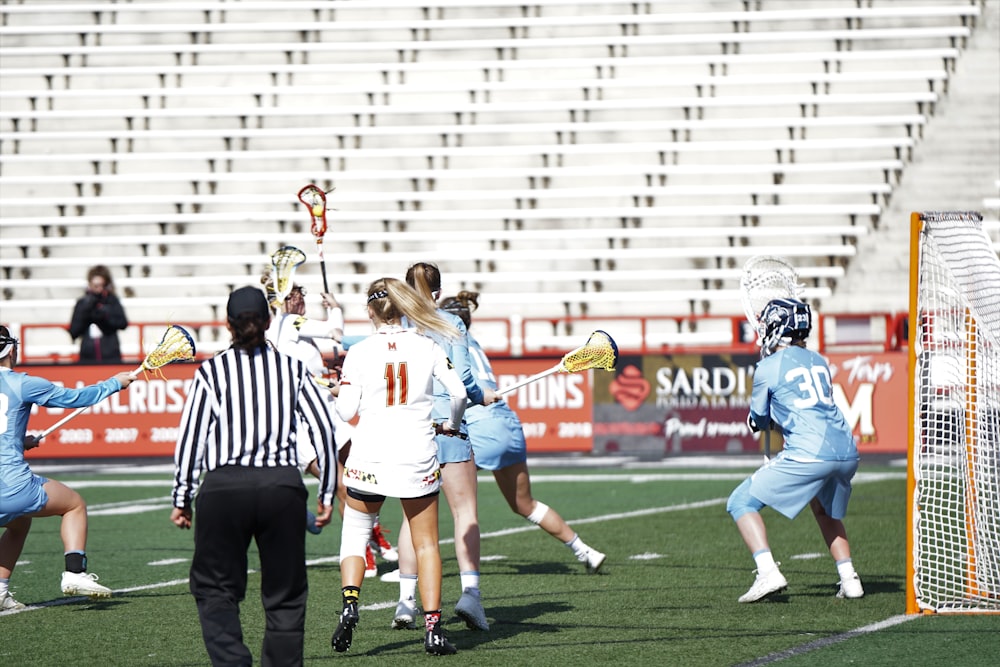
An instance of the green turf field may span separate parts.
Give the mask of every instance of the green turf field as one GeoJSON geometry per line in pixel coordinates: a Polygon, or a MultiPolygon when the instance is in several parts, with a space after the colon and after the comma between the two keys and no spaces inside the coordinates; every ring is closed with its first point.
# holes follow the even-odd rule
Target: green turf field
{"type": "MultiPolygon", "coordinates": [[[[423,655],[421,631],[390,631],[398,585],[368,578],[362,590],[362,620],[348,654],[334,654],[328,643],[339,612],[339,520],[317,536],[307,535],[310,587],[305,655],[307,664],[395,664],[437,660],[476,665],[589,665],[593,664],[716,665],[767,664],[780,656],[786,665],[992,665],[1000,653],[1000,627],[996,616],[922,617],[901,621],[904,608],[905,482],[902,468],[862,464],[846,524],[867,596],[860,600],[836,600],[837,574],[808,510],[791,522],[765,509],[772,547],[790,584],[786,594],[771,601],[742,606],[735,601],[752,583],[753,564],[724,508],[726,496],[751,468],[707,470],[660,467],[534,468],[533,494],[561,513],[591,545],[609,554],[600,575],[587,575],[568,549],[509,511],[489,476],[480,476],[483,600],[491,625],[490,633],[468,631],[451,611],[460,591],[448,511],[442,508],[445,630],[460,652],[454,657],[434,658],[423,655]]],[[[169,523],[170,473],[118,468],[110,473],[47,471],[81,491],[91,508],[89,566],[116,594],[109,600],[96,602],[60,596],[59,577],[63,564],[58,518],[37,519],[11,583],[15,596],[32,609],[0,616],[0,665],[207,665],[194,604],[186,585],[193,535],[169,523]]],[[[257,576],[252,575],[243,614],[246,643],[259,656],[263,623],[257,576]]],[[[381,520],[394,540],[401,514],[389,500],[381,520]]],[[[382,573],[394,568],[391,563],[379,563],[382,573]]]]}

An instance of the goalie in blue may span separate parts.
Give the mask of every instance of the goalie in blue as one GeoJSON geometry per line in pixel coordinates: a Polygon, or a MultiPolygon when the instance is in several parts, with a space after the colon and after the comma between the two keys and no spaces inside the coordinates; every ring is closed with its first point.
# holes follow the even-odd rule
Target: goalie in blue
{"type": "Polygon", "coordinates": [[[831,372],[825,358],[805,346],[813,324],[809,305],[796,299],[777,299],[769,302],[760,313],[761,358],[755,369],[748,424],[754,432],[773,428],[783,434],[784,449],[740,484],[729,497],[727,507],[756,563],[756,578],[751,588],[737,600],[742,603],[755,602],[786,589],[787,583],[772,555],[760,510],[767,505],[790,520],[809,504],[841,577],[837,597],[860,598],[865,593],[853,565],[849,543],[843,522],[851,492],[851,481],[858,467],[859,455],[851,429],[833,399],[831,372]]]}

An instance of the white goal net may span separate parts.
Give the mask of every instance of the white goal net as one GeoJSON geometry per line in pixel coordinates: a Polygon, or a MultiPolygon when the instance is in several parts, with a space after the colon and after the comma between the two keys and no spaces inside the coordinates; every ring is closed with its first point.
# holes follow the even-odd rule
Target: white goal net
{"type": "Polygon", "coordinates": [[[912,424],[908,477],[910,534],[907,591],[907,612],[1000,612],[1000,261],[981,225],[982,217],[975,212],[913,213],[911,246],[910,349],[912,424]]]}

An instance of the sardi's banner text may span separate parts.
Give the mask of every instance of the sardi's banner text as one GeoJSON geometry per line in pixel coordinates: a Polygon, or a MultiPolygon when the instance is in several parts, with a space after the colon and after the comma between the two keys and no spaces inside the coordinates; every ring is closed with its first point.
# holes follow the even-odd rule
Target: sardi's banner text
{"type": "MultiPolygon", "coordinates": [[[[757,452],[760,448],[759,438],[745,425],[757,355],[735,354],[696,354],[688,355],[622,356],[614,374],[594,372],[594,451],[660,458],[666,455],[699,452],[757,452]]],[[[904,453],[907,446],[907,365],[905,353],[827,354],[833,372],[834,398],[853,429],[862,453],[904,453]]]]}

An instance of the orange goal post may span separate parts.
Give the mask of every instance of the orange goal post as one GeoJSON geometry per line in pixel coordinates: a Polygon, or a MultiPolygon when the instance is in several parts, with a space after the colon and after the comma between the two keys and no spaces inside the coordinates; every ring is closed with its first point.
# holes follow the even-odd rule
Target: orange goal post
{"type": "Polygon", "coordinates": [[[928,212],[911,214],[909,337],[909,419],[906,613],[1000,613],[1000,260],[982,226],[982,216],[974,212],[928,212]]]}

